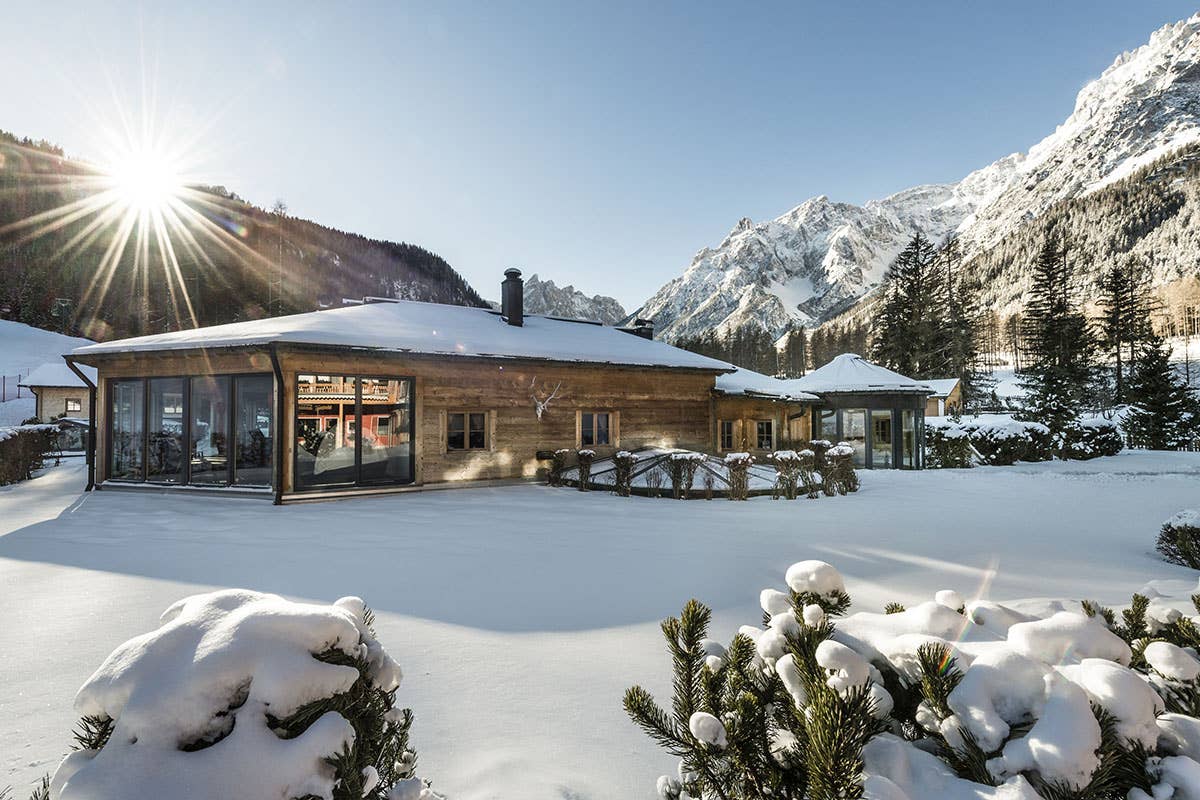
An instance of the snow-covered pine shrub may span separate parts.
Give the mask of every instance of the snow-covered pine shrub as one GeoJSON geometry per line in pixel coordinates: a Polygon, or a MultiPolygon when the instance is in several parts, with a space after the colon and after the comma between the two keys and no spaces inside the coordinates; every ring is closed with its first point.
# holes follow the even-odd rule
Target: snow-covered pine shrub
{"type": "Polygon", "coordinates": [[[749,493],[749,468],[754,462],[753,456],[746,452],[728,453],[723,460],[728,474],[729,490],[728,496],[730,500],[747,500],[749,493]]]}
{"type": "Polygon", "coordinates": [[[798,454],[798,479],[808,498],[813,499],[818,498],[823,478],[817,473],[815,453],[812,449],[803,449],[798,454]]]}
{"type": "Polygon", "coordinates": [[[0,428],[0,486],[31,479],[35,470],[42,468],[47,455],[55,450],[55,441],[59,426],[48,424],[23,424],[19,426],[0,428]]]}
{"type": "Polygon", "coordinates": [[[859,612],[831,622],[850,607],[841,577],[829,563],[808,560],[786,570],[787,592],[767,588],[759,594],[764,623],[741,627],[728,647],[706,638],[709,611],[695,600],[662,625],[674,665],[674,696],[669,712],[638,686],[627,691],[624,706],[634,721],[679,761],[678,777],[659,778],[660,797],[708,800],[819,800],[865,797],[881,800],[987,799],[994,800],[1186,800],[1200,792],[1200,664],[1196,626],[1177,612],[1157,615],[1144,597],[1121,617],[1089,604],[1092,615],[1059,610],[1042,619],[990,601],[966,602],[956,591],[938,591],[932,600],[908,607],[890,603],[885,613],[859,612]]]}
{"type": "Polygon", "coordinates": [[[578,491],[588,491],[589,487],[591,467],[595,459],[596,453],[590,449],[581,449],[576,452],[578,479],[578,491]]]}
{"type": "Polygon", "coordinates": [[[705,454],[693,452],[671,453],[667,462],[672,485],[672,494],[675,499],[689,499],[693,487],[696,470],[700,463],[706,459],[705,454]]]}
{"type": "Polygon", "coordinates": [[[824,483],[823,488],[826,496],[842,495],[857,491],[859,487],[859,480],[853,465],[853,447],[845,442],[841,442],[826,451],[825,456],[824,483]]]}
{"type": "Polygon", "coordinates": [[[772,490],[772,497],[776,499],[783,497],[790,500],[797,499],[800,480],[800,455],[793,450],[782,450],[771,453],[769,458],[775,467],[777,478],[772,490]]]}
{"type": "Polygon", "coordinates": [[[1185,509],[1174,515],[1163,523],[1157,540],[1156,549],[1168,562],[1200,570],[1200,509],[1185,509]]]}
{"type": "Polygon", "coordinates": [[[1090,451],[1096,456],[1111,456],[1119,454],[1124,448],[1125,443],[1119,424],[1114,420],[1106,419],[1102,417],[1081,418],[1078,422],[1081,429],[1081,437],[1087,444],[1090,451]]]}
{"type": "Polygon", "coordinates": [[[943,418],[927,418],[925,425],[925,464],[927,468],[964,468],[972,466],[972,446],[968,432],[961,426],[943,418]]]}
{"type": "Polygon", "coordinates": [[[629,451],[622,450],[615,453],[613,457],[614,469],[614,491],[618,496],[629,497],[631,492],[633,470],[638,457],[629,451]]]}
{"type": "Polygon", "coordinates": [[[982,417],[961,424],[967,432],[972,446],[981,463],[992,465],[1011,465],[1019,461],[1033,460],[1035,441],[1041,441],[1041,436],[1049,434],[1049,429],[1037,422],[1012,420],[1006,417],[982,417]]]}
{"type": "Polygon", "coordinates": [[[548,472],[548,484],[551,486],[561,486],[563,473],[567,467],[568,462],[568,458],[574,451],[564,448],[554,450],[550,468],[548,472]]]}
{"type": "Polygon", "coordinates": [[[118,646],[79,691],[74,703],[83,718],[76,735],[79,747],[62,761],[52,779],[51,794],[55,800],[146,800],[323,798],[327,800],[416,800],[436,797],[414,773],[416,756],[407,744],[412,713],[393,704],[402,672],[373,634],[371,613],[358,598],[346,597],[331,605],[295,603],[274,595],[242,590],[225,590],[185,598],[166,610],[157,629],[118,646]]]}

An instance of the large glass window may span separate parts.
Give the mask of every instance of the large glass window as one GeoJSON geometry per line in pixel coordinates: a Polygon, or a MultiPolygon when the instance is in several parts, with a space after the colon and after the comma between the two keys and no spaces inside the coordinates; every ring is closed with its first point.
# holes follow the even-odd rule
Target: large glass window
{"type": "Polygon", "coordinates": [[[352,429],[356,414],[357,382],[354,377],[302,374],[297,376],[296,481],[299,488],[353,484],[356,479],[354,433],[352,429]]]}
{"type": "Polygon", "coordinates": [[[228,437],[228,418],[230,381],[227,376],[191,378],[190,384],[190,482],[194,484],[226,484],[229,478],[228,437]]]}
{"type": "Polygon", "coordinates": [[[872,409],[870,413],[871,427],[871,447],[872,467],[877,469],[882,468],[891,468],[893,464],[893,435],[892,414],[891,410],[872,409]]]}
{"type": "Polygon", "coordinates": [[[271,486],[273,473],[274,423],[274,378],[269,373],[231,376],[163,377],[115,380],[111,384],[108,479],[211,485],[271,486]]]}
{"type": "MultiPolygon", "coordinates": [[[[360,482],[375,484],[408,483],[413,480],[412,422],[412,381],[385,377],[363,377],[360,382],[361,390],[360,463],[360,482]]],[[[467,414],[468,442],[470,446],[482,448],[484,444],[484,413],[467,414]]]]}
{"type": "Polygon", "coordinates": [[[866,433],[867,413],[865,409],[847,409],[842,411],[843,432],[842,440],[848,443],[854,449],[853,463],[858,466],[866,467],[866,455],[867,437],[866,433]]]}
{"type": "Polygon", "coordinates": [[[235,434],[236,438],[234,484],[246,486],[270,486],[273,461],[273,377],[269,375],[240,375],[235,377],[235,434]]]}
{"type": "Polygon", "coordinates": [[[917,458],[917,451],[918,443],[916,435],[916,412],[910,409],[902,412],[903,427],[902,438],[902,468],[914,469],[918,467],[917,458]]]}
{"type": "Polygon", "coordinates": [[[144,425],[144,381],[140,379],[113,381],[111,391],[110,458],[108,477],[114,479],[139,480],[143,479],[144,425]]]}
{"type": "MultiPolygon", "coordinates": [[[[413,382],[404,378],[344,376],[300,374],[297,378],[296,483],[298,488],[349,486],[360,484],[411,483],[414,479],[413,426],[413,382]]],[[[464,446],[472,440],[470,413],[448,418],[448,446],[464,446]]]]}
{"type": "Polygon", "coordinates": [[[153,378],[148,381],[149,388],[146,479],[153,482],[180,483],[184,480],[184,418],[183,408],[184,380],[180,378],[153,378]]]}
{"type": "Polygon", "coordinates": [[[833,442],[838,441],[837,422],[837,417],[838,411],[835,409],[822,409],[819,413],[820,415],[817,438],[833,442]]]}

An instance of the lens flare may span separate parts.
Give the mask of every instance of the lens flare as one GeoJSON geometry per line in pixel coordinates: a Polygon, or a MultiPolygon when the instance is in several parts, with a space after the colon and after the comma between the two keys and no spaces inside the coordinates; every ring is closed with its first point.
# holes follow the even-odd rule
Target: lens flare
{"type": "Polygon", "coordinates": [[[172,198],[178,197],[184,187],[177,168],[166,155],[151,148],[137,148],[129,152],[107,170],[111,186],[125,205],[140,212],[160,212],[168,206],[172,198]]]}

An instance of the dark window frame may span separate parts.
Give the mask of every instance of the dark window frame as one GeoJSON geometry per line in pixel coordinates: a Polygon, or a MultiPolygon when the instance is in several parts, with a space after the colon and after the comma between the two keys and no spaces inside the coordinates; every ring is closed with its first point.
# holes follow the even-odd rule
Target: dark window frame
{"type": "Polygon", "coordinates": [[[293,372],[292,392],[295,398],[293,405],[292,491],[297,493],[337,491],[343,489],[366,489],[416,484],[416,390],[417,384],[415,375],[401,375],[372,372],[344,373],[331,371],[305,370],[293,372]],[[362,429],[362,386],[365,379],[381,379],[408,382],[409,481],[390,481],[364,480],[362,474],[362,436],[356,435],[354,445],[354,481],[299,487],[299,447],[294,446],[300,421],[299,382],[300,375],[324,376],[332,378],[353,379],[355,386],[354,415],[346,417],[347,429],[353,424],[355,432],[362,429]]]}
{"type": "MultiPolygon", "coordinates": [[[[238,378],[270,378],[272,387],[271,407],[272,411],[272,448],[279,446],[283,420],[276,419],[277,395],[280,389],[270,372],[227,373],[223,372],[196,376],[176,374],[110,378],[106,380],[104,437],[105,441],[105,480],[117,483],[142,484],[171,487],[191,485],[191,449],[193,421],[191,417],[191,387],[193,378],[228,378],[226,413],[228,448],[235,448],[237,432],[236,388],[238,378]],[[185,450],[181,480],[172,482],[150,480],[148,474],[150,399],[150,380],[182,380],[183,429],[182,433],[185,450]],[[114,434],[113,396],[116,384],[139,381],[142,385],[142,454],[139,477],[111,477],[114,434]]],[[[216,489],[234,488],[245,489],[272,488],[280,476],[275,475],[272,462],[272,480],[267,484],[236,484],[236,459],[231,449],[227,464],[225,480],[195,484],[201,488],[216,489]]]]}
{"type": "Polygon", "coordinates": [[[489,420],[490,412],[477,410],[456,410],[447,412],[447,419],[445,435],[445,448],[448,453],[452,453],[491,450],[491,438],[489,420]],[[462,418],[462,430],[454,431],[462,434],[462,445],[456,447],[450,445],[450,438],[452,431],[452,420],[456,417],[462,418]],[[482,437],[480,444],[476,445],[472,444],[472,433],[480,433],[482,437]],[[478,431],[472,427],[472,423],[476,417],[481,418],[482,426],[478,431]]]}
{"type": "Polygon", "coordinates": [[[755,443],[758,450],[770,450],[774,449],[775,435],[775,421],[772,419],[755,419],[755,443]],[[763,425],[767,426],[766,432],[767,444],[763,446],[763,439],[764,435],[763,430],[763,425]]]}
{"type": "Polygon", "coordinates": [[[78,398],[64,398],[64,413],[82,412],[82,399],[78,398]],[[73,403],[75,407],[71,407],[73,403]]]}
{"type": "Polygon", "coordinates": [[[613,425],[613,417],[617,412],[610,410],[595,410],[591,411],[579,410],[579,447],[597,447],[614,446],[613,425]],[[599,420],[602,415],[606,420],[603,428],[605,436],[605,441],[599,441],[601,428],[599,420]],[[591,425],[584,425],[586,417],[591,417],[591,425]],[[590,443],[584,439],[588,436],[592,437],[590,443]]]}

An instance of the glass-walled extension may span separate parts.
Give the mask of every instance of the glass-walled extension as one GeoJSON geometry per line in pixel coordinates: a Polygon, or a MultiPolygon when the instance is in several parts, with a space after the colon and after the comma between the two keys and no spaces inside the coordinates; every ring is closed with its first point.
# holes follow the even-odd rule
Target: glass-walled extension
{"type": "Polygon", "coordinates": [[[108,382],[107,477],[111,480],[173,485],[271,487],[275,433],[273,375],[266,374],[191,377],[164,377],[115,379],[108,382]]]}
{"type": "Polygon", "coordinates": [[[867,401],[875,399],[868,395],[853,398],[859,407],[825,407],[814,411],[814,429],[817,438],[835,442],[846,442],[854,449],[853,462],[858,467],[874,469],[922,469],[922,445],[923,411],[905,396],[878,399],[879,407],[868,405],[867,401]]]}
{"type": "Polygon", "coordinates": [[[413,379],[405,377],[298,374],[296,382],[296,410],[295,483],[298,490],[363,486],[382,486],[412,483],[415,478],[413,415],[413,379]]]}

